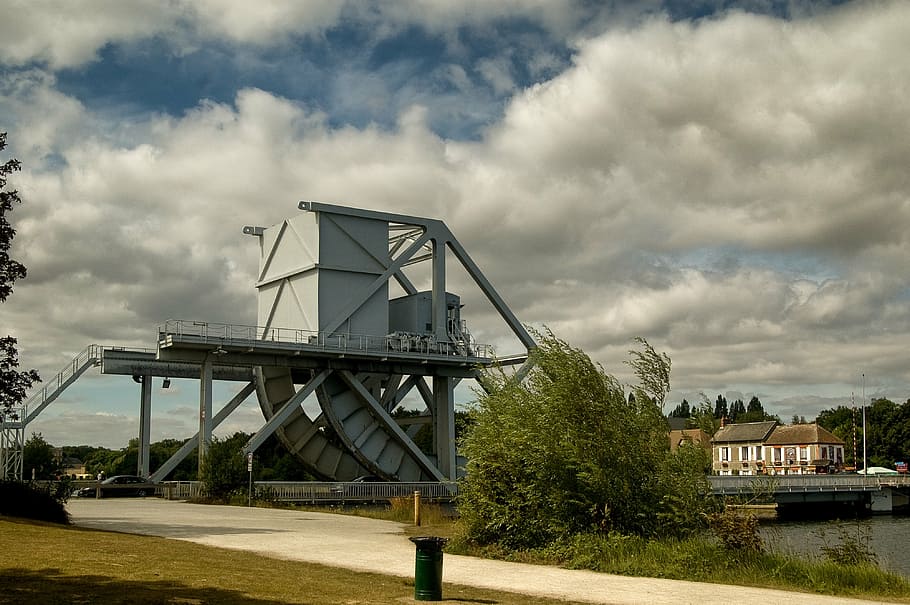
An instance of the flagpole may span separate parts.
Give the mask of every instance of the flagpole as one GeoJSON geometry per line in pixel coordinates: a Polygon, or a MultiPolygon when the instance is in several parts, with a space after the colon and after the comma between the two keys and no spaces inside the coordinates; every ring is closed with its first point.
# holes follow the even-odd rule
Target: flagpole
{"type": "Polygon", "coordinates": [[[864,475],[868,476],[867,467],[867,446],[866,423],[865,394],[865,375],[863,372],[862,377],[862,412],[863,434],[863,465],[864,475]]]}

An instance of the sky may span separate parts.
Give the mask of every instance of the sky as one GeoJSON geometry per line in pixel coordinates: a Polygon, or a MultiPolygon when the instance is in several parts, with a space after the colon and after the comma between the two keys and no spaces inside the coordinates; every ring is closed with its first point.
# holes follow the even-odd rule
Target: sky
{"type": "MultiPolygon", "coordinates": [[[[172,0],[54,2],[11,0],[0,26],[0,128],[23,167],[10,181],[24,201],[9,217],[17,230],[12,253],[29,271],[0,309],[0,333],[18,337],[21,364],[49,380],[89,343],[154,348],[157,326],[171,318],[255,325],[258,246],[240,232],[244,225],[270,226],[298,213],[297,201],[308,200],[443,219],[521,321],[537,329],[545,326],[601,363],[607,372],[630,381],[627,353],[639,335],[673,359],[668,411],[683,399],[757,397],[784,420],[872,397],[910,399],[910,171],[910,60],[910,4],[902,1],[714,0],[695,1],[401,0],[396,2],[172,0]]],[[[129,379],[90,371],[29,426],[55,445],[86,443],[120,448],[138,432],[138,387],[129,379]]],[[[197,426],[198,385],[177,380],[170,390],[154,389],[152,439],[190,437],[197,426]]],[[[505,354],[517,352],[506,328],[464,278],[455,275],[448,288],[462,294],[463,315],[476,338],[505,354]]],[[[222,426],[221,433],[256,429],[261,419],[253,397],[222,426]]],[[[239,385],[223,384],[215,394],[224,403],[239,385]]]]}

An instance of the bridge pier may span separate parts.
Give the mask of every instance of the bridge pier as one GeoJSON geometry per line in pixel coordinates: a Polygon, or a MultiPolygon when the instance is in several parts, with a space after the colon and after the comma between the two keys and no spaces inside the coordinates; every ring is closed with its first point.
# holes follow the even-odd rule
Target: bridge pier
{"type": "Polygon", "coordinates": [[[139,426],[139,433],[137,474],[144,478],[148,478],[150,473],[150,448],[151,418],[152,376],[146,373],[134,378],[140,383],[141,388],[139,426]]]}

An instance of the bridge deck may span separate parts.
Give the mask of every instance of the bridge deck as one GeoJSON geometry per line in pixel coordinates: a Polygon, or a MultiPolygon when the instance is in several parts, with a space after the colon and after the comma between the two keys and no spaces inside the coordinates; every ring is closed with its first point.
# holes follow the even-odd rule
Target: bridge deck
{"type": "Polygon", "coordinates": [[[832,492],[855,492],[878,491],[883,487],[910,487],[910,475],[896,475],[866,476],[845,473],[830,475],[772,475],[750,476],[708,476],[714,495],[734,495],[761,492],[779,494],[783,493],[832,492]]]}
{"type": "Polygon", "coordinates": [[[333,367],[349,364],[399,365],[409,373],[424,374],[429,366],[451,368],[440,373],[473,376],[474,368],[491,365],[495,360],[490,345],[473,344],[459,347],[450,343],[437,343],[430,339],[404,335],[369,336],[340,334],[330,335],[303,330],[271,328],[172,320],[159,328],[158,359],[162,361],[182,361],[199,362],[205,357],[218,359],[216,364],[257,365],[272,365],[288,367],[322,367],[326,359],[334,361],[333,367]]]}

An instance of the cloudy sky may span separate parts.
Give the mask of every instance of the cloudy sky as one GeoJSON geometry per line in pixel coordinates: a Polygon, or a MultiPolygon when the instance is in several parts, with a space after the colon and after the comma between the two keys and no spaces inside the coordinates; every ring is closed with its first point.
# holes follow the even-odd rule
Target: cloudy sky
{"type": "MultiPolygon", "coordinates": [[[[296,201],[305,199],[444,219],[520,319],[531,326],[547,326],[623,378],[632,337],[642,336],[673,358],[673,406],[683,398],[757,396],[784,419],[859,400],[865,373],[865,394],[903,401],[910,397],[910,170],[910,59],[910,5],[902,1],[830,2],[795,0],[593,2],[564,0],[401,0],[397,2],[173,0],[13,2],[0,22],[0,127],[24,169],[11,181],[25,201],[11,216],[17,230],[13,253],[30,271],[1,309],[0,332],[19,337],[21,362],[49,379],[88,343],[153,347],[157,326],[169,317],[255,324],[257,245],[240,231],[247,224],[269,226],[297,213],[296,201]]],[[[32,425],[54,444],[91,443],[120,447],[136,432],[138,389],[129,379],[89,373],[32,425]]],[[[192,435],[198,386],[183,380],[167,392],[156,388],[153,439],[192,435]]],[[[450,290],[463,286],[464,315],[478,339],[510,354],[507,330],[457,275],[450,290]]],[[[254,427],[258,412],[252,403],[234,415],[224,430],[254,427]]]]}

